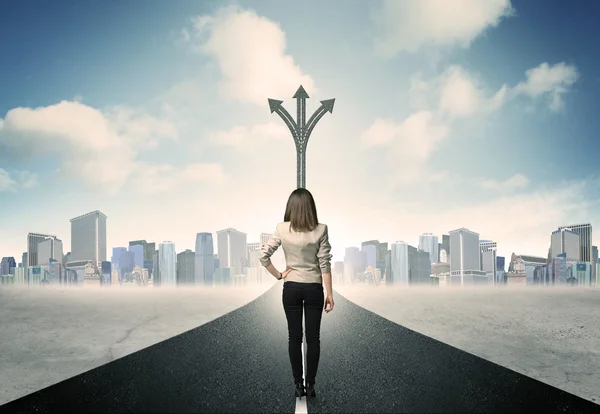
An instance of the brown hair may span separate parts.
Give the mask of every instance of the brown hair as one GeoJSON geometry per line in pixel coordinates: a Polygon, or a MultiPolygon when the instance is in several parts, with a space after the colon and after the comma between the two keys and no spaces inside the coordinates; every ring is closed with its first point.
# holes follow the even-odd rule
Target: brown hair
{"type": "Polygon", "coordinates": [[[298,188],[291,193],[288,200],[284,216],[284,222],[290,222],[290,230],[301,232],[314,230],[318,224],[317,212],[314,200],[312,194],[307,190],[303,188],[298,188]]]}

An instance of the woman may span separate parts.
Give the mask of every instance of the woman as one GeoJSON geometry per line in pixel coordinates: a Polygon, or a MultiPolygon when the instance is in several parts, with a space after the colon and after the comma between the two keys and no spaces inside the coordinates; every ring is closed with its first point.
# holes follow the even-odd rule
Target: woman
{"type": "Polygon", "coordinates": [[[261,247],[260,261],[272,275],[278,279],[286,279],[283,288],[283,304],[288,324],[289,342],[289,354],[295,386],[296,396],[301,398],[304,394],[313,399],[316,395],[314,388],[320,353],[320,324],[323,310],[330,312],[333,308],[330,243],[328,237],[328,229],[326,225],[318,222],[316,207],[311,193],[307,189],[299,188],[292,192],[288,200],[284,216],[284,222],[278,224],[269,241],[261,247]],[[282,274],[272,264],[270,258],[281,244],[283,249],[287,266],[282,274]],[[302,328],[303,308],[306,315],[306,340],[307,344],[306,367],[306,388],[303,383],[302,342],[303,337],[302,328]],[[328,293],[324,299],[323,282],[328,293]]]}

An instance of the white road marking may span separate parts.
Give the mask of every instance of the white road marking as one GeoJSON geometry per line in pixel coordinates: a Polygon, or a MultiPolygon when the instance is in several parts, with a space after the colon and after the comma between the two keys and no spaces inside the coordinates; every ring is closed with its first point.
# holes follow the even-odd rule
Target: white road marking
{"type": "MultiPolygon", "coordinates": [[[[295,413],[298,414],[308,414],[307,408],[306,397],[305,395],[304,397],[300,398],[296,398],[296,406],[295,413]]],[[[305,354],[306,356],[305,349],[306,343],[305,338],[303,338],[302,347],[302,353],[303,373],[303,377],[306,378],[306,373],[305,354]]]]}

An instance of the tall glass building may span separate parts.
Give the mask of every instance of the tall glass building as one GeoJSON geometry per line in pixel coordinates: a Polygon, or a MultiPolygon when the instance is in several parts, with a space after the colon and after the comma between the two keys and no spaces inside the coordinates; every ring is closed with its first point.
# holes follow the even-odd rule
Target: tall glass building
{"type": "Polygon", "coordinates": [[[14,258],[15,257],[3,257],[0,264],[0,275],[7,275],[11,274],[11,269],[16,267],[16,262],[14,258]]]}
{"type": "Polygon", "coordinates": [[[419,242],[418,249],[428,253],[429,257],[430,263],[437,263],[439,260],[439,248],[438,237],[430,233],[425,233],[419,236],[419,242]]]}
{"type": "Polygon", "coordinates": [[[119,280],[121,280],[122,275],[121,274],[120,266],[121,260],[121,256],[127,251],[127,247],[114,247],[112,250],[111,265],[112,263],[112,270],[117,270],[119,276],[119,280]]]}
{"type": "Polygon", "coordinates": [[[134,257],[134,266],[139,266],[140,268],[144,268],[144,259],[145,249],[143,245],[139,244],[133,244],[135,245],[130,244],[129,249],[129,251],[133,253],[134,257]]]}
{"type": "Polygon", "coordinates": [[[245,262],[247,262],[247,235],[244,233],[232,228],[228,228],[223,230],[217,231],[217,238],[218,252],[221,268],[232,268],[234,276],[242,274],[242,267],[245,262]]]}
{"type": "Polygon", "coordinates": [[[361,251],[366,255],[366,264],[365,268],[370,266],[374,269],[377,268],[377,247],[375,244],[367,243],[369,244],[363,243],[361,247],[361,251]]]}
{"type": "Polygon", "coordinates": [[[79,262],[90,261],[97,265],[101,262],[106,260],[107,255],[106,248],[106,224],[107,216],[97,210],[69,220],[71,223],[71,262],[79,262]]]}
{"type": "Polygon", "coordinates": [[[582,253],[580,244],[581,242],[581,238],[579,234],[567,228],[562,228],[552,232],[551,239],[551,259],[562,253],[565,253],[567,259],[577,261],[581,257],[582,253]]]}
{"type": "Polygon", "coordinates": [[[160,279],[160,286],[176,286],[176,255],[174,242],[166,241],[159,245],[159,257],[160,279]]]}
{"type": "Polygon", "coordinates": [[[460,285],[469,284],[487,283],[488,279],[486,273],[481,270],[481,249],[479,241],[479,234],[471,231],[465,228],[460,228],[449,232],[450,240],[449,245],[452,252],[450,259],[451,283],[460,285]]]}
{"type": "Polygon", "coordinates": [[[195,285],[195,253],[188,249],[183,252],[177,254],[177,285],[195,285]]]}
{"type": "Polygon", "coordinates": [[[63,246],[62,241],[54,237],[49,237],[44,240],[38,243],[38,265],[46,266],[53,260],[57,262],[62,263],[63,259],[63,246]]]}
{"type": "Polygon", "coordinates": [[[27,244],[28,248],[27,255],[27,263],[25,267],[34,266],[39,266],[38,259],[38,246],[40,242],[48,238],[56,238],[56,236],[36,233],[28,233],[27,238],[27,244]]]}
{"type": "MultiPolygon", "coordinates": [[[[580,256],[579,260],[585,262],[591,262],[593,253],[592,252],[592,228],[591,224],[587,223],[588,224],[579,224],[567,226],[562,226],[557,229],[559,230],[568,229],[579,235],[580,239],[580,256]]],[[[556,255],[552,254],[556,257],[556,255]]]]}
{"type": "Polygon", "coordinates": [[[409,285],[409,267],[408,244],[403,241],[397,241],[391,245],[391,267],[393,278],[391,281],[393,285],[409,285]]]}
{"type": "Polygon", "coordinates": [[[212,234],[208,232],[201,232],[196,234],[195,252],[194,283],[198,285],[213,286],[215,268],[214,253],[214,246],[212,234]]]}

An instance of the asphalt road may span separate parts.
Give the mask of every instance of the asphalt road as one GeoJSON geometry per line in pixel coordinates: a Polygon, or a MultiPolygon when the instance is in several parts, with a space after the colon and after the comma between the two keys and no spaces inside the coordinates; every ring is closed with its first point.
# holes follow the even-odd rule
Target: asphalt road
{"type": "MultiPolygon", "coordinates": [[[[0,413],[17,412],[131,412],[276,413],[295,413],[296,405],[287,350],[287,329],[281,301],[282,285],[278,284],[256,300],[207,324],[1,406],[0,413]]],[[[308,413],[461,412],[539,412],[600,413],[600,406],[402,327],[356,305],[336,294],[336,309],[323,316],[320,365],[316,383],[317,398],[308,402],[308,413]]]]}

